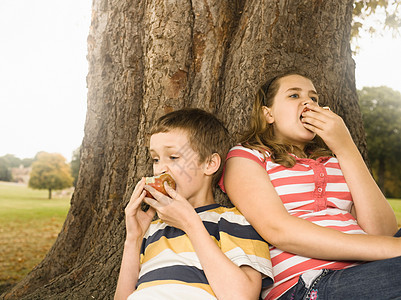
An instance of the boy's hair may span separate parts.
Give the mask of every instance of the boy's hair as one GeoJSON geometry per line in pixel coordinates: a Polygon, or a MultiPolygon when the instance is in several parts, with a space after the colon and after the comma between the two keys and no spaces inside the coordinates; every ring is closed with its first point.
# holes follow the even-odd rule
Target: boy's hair
{"type": "Polygon", "coordinates": [[[307,76],[297,71],[289,71],[274,77],[267,81],[258,88],[255,97],[250,122],[249,129],[242,134],[239,141],[243,146],[261,151],[263,154],[266,150],[270,153],[272,161],[273,161],[286,167],[293,167],[296,162],[295,158],[288,153],[292,153],[300,157],[306,157],[314,159],[323,156],[334,156],[322,139],[316,135],[314,139],[306,145],[303,151],[296,146],[277,143],[274,137],[274,129],[273,125],[267,123],[262,108],[263,106],[270,107],[273,105],[274,99],[280,87],[280,79],[292,75],[298,75],[311,80],[307,76]]]}
{"type": "Polygon", "coordinates": [[[232,139],[222,122],[214,115],[198,108],[186,108],[171,112],[159,118],[151,128],[150,135],[158,133],[167,132],[176,129],[184,130],[187,134],[189,143],[192,148],[199,156],[199,162],[202,163],[209,159],[212,154],[216,153],[220,156],[221,162],[218,171],[213,175],[212,188],[216,187],[219,180],[222,174],[223,167],[226,156],[232,144],[232,139]]]}

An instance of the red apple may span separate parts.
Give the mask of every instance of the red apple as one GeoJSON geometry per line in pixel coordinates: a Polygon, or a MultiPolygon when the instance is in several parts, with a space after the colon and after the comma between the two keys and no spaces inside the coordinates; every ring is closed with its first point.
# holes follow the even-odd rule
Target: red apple
{"type": "MultiPolygon", "coordinates": [[[[176,188],[176,186],[175,182],[172,177],[168,174],[161,174],[161,175],[150,177],[145,177],[145,184],[151,186],[160,192],[168,196],[168,194],[165,189],[164,186],[164,182],[166,181],[168,185],[174,189],[176,188]]],[[[146,195],[146,197],[154,198],[147,190],[146,195]]]]}

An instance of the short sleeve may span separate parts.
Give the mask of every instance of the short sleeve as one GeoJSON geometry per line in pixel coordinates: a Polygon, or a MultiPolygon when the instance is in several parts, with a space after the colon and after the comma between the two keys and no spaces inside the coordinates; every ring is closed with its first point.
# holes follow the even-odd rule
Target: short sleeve
{"type": "MultiPolygon", "coordinates": [[[[253,160],[254,161],[260,165],[265,169],[266,167],[266,158],[265,155],[267,155],[268,157],[268,153],[264,155],[259,151],[254,149],[247,148],[241,145],[237,145],[230,149],[230,150],[227,155],[226,160],[226,162],[229,158],[236,157],[241,157],[253,160]]],[[[218,183],[223,192],[226,193],[225,187],[224,186],[224,182],[225,166],[224,166],[222,175],[218,183]]]]}
{"type": "Polygon", "coordinates": [[[219,223],[220,247],[223,253],[235,264],[239,267],[245,265],[249,266],[256,270],[262,274],[262,287],[265,288],[273,283],[273,274],[268,243],[263,239],[236,208],[231,208],[222,214],[219,223]]]}

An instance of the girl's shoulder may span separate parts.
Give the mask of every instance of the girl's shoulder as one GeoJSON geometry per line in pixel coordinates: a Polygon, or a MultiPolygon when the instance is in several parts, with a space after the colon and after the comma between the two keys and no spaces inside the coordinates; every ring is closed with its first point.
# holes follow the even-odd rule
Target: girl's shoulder
{"type": "Polygon", "coordinates": [[[227,156],[227,159],[233,157],[241,157],[251,159],[259,163],[260,164],[265,164],[267,160],[270,160],[270,155],[271,155],[268,149],[263,149],[260,147],[245,146],[241,144],[237,144],[237,145],[231,148],[227,156]]]}

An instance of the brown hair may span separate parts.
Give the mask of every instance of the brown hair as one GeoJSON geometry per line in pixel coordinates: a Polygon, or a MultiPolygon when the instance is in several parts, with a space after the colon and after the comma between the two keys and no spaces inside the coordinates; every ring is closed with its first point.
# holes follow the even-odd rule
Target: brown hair
{"type": "Polygon", "coordinates": [[[213,153],[217,153],[221,159],[221,163],[219,169],[213,176],[212,184],[213,188],[217,186],[218,181],[221,177],[225,159],[228,152],[233,143],[232,139],[222,122],[214,115],[198,108],[186,108],[171,112],[159,118],[151,128],[150,135],[163,132],[167,132],[176,129],[184,130],[187,134],[190,145],[195,152],[199,155],[199,162],[202,163],[209,159],[213,153]]]}
{"type": "Polygon", "coordinates": [[[254,101],[253,109],[251,114],[250,125],[248,130],[244,132],[239,141],[243,146],[261,151],[264,154],[266,150],[270,154],[273,161],[286,167],[293,167],[296,162],[294,157],[290,153],[294,154],[299,157],[306,157],[314,159],[323,156],[334,156],[322,139],[316,135],[314,139],[305,146],[304,150],[302,150],[296,146],[277,143],[274,138],[274,129],[273,125],[267,123],[262,108],[263,106],[270,107],[273,105],[274,99],[280,87],[280,79],[292,75],[298,75],[309,79],[308,77],[295,71],[291,71],[279,75],[269,80],[259,87],[256,93],[254,101]]]}

